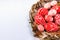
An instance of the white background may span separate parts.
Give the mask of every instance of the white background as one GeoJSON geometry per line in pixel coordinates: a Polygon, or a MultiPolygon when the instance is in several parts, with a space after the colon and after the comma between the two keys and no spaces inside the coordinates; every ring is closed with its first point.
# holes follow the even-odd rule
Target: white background
{"type": "Polygon", "coordinates": [[[29,28],[29,22],[28,24],[29,16],[28,18],[29,14],[29,11],[33,3],[37,2],[37,0],[0,0],[0,40],[34,40],[30,29],[29,28]]]}

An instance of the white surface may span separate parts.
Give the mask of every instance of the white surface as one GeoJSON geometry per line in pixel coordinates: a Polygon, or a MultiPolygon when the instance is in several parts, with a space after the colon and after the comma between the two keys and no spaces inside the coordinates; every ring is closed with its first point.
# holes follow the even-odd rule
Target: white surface
{"type": "Polygon", "coordinates": [[[34,40],[32,34],[31,33],[31,29],[30,31],[28,22],[29,16],[28,18],[29,14],[30,13],[28,13],[30,9],[30,8],[35,1],[36,3],[36,0],[0,0],[0,40],[34,40]]]}

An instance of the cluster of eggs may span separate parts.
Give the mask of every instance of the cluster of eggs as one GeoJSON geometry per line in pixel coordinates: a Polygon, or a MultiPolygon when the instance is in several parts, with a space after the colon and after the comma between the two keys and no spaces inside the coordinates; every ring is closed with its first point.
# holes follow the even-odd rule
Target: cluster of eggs
{"type": "Polygon", "coordinates": [[[44,6],[44,7],[39,8],[38,11],[34,17],[34,20],[37,25],[37,27],[39,31],[43,31],[46,30],[48,32],[54,32],[59,30],[58,24],[59,26],[60,24],[60,6],[58,4],[57,6],[57,1],[53,1],[46,3],[44,6]]]}

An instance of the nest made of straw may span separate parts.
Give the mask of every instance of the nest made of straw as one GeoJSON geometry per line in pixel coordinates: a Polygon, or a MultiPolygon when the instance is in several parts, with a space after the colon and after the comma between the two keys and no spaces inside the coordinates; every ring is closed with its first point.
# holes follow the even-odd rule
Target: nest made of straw
{"type": "MultiPolygon", "coordinates": [[[[36,24],[34,21],[34,17],[37,12],[37,11],[41,6],[42,8],[44,4],[53,0],[39,0],[37,3],[33,4],[33,5],[29,13],[31,14],[29,14],[30,18],[30,22],[32,27],[32,30],[34,34],[34,36],[40,38],[42,40],[60,40],[60,30],[56,32],[51,32],[49,33],[45,31],[43,32],[41,32],[37,29],[36,24]]],[[[57,4],[60,5],[60,0],[55,0],[59,3],[57,4]]]]}

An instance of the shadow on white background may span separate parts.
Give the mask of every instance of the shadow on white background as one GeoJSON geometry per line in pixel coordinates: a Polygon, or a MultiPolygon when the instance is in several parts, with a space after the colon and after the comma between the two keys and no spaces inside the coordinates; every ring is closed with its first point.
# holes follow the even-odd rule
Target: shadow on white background
{"type": "Polygon", "coordinates": [[[36,0],[1,0],[3,1],[0,0],[0,40],[33,40],[33,35],[32,37],[31,32],[29,28],[29,22],[28,24],[29,16],[29,11],[32,5],[32,4],[36,2],[36,0]]]}

